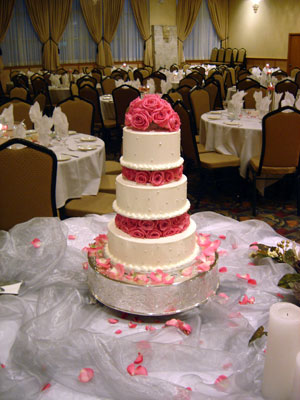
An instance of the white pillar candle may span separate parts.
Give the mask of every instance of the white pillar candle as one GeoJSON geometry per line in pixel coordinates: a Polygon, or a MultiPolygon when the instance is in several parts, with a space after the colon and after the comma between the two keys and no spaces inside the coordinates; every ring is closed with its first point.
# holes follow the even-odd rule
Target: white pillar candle
{"type": "Polygon", "coordinates": [[[294,378],[292,392],[290,398],[292,400],[299,400],[300,398],[300,353],[298,353],[296,357],[296,365],[294,374],[294,378]]]}
{"type": "Polygon", "coordinates": [[[290,400],[296,364],[296,357],[300,349],[300,308],[291,303],[280,302],[272,305],[270,309],[266,355],[263,378],[262,393],[266,399],[279,400],[290,400]]]}

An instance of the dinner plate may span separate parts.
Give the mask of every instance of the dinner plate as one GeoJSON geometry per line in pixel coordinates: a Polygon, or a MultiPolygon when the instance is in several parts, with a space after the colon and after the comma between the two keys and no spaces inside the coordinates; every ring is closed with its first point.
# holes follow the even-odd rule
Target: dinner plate
{"type": "Polygon", "coordinates": [[[97,140],[97,138],[89,135],[84,135],[86,136],[81,136],[80,139],[82,142],[93,142],[97,140]]]}
{"type": "Polygon", "coordinates": [[[78,148],[78,150],[83,151],[89,151],[94,150],[98,147],[90,145],[89,145],[79,145],[78,148]]]}
{"type": "Polygon", "coordinates": [[[212,115],[210,116],[209,114],[208,119],[213,120],[220,120],[221,118],[221,116],[217,115],[212,115]]]}
{"type": "Polygon", "coordinates": [[[26,130],[26,135],[30,135],[38,133],[37,132],[37,131],[33,129],[31,130],[26,130]]]}
{"type": "Polygon", "coordinates": [[[240,122],[234,121],[228,121],[224,122],[224,124],[232,126],[239,126],[242,124],[240,122]]]}
{"type": "Polygon", "coordinates": [[[71,159],[71,156],[60,154],[61,155],[57,155],[57,160],[60,161],[67,161],[71,159]]]}
{"type": "Polygon", "coordinates": [[[209,114],[212,115],[218,115],[222,114],[222,111],[220,110],[218,111],[210,111],[209,114]]]}
{"type": "Polygon", "coordinates": [[[77,132],[73,130],[72,130],[68,131],[69,136],[70,135],[74,135],[78,133],[77,132]]]}

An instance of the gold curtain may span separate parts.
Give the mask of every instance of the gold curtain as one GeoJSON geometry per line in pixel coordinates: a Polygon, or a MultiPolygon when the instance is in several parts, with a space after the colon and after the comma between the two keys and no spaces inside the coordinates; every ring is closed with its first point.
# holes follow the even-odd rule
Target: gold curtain
{"type": "Polygon", "coordinates": [[[116,32],[124,4],[124,0],[113,0],[115,1],[107,0],[103,0],[103,18],[104,22],[103,29],[103,44],[105,59],[105,65],[113,65],[113,61],[110,44],[112,41],[116,32]]]}
{"type": "Polygon", "coordinates": [[[221,42],[224,42],[222,47],[227,47],[228,31],[228,0],[208,0],[208,6],[213,25],[214,25],[217,34],[221,42]]]}
{"type": "Polygon", "coordinates": [[[85,0],[80,0],[81,9],[86,23],[89,31],[93,39],[97,45],[96,64],[105,66],[105,57],[102,39],[102,1],[98,0],[99,1],[85,0]]]}
{"type": "Polygon", "coordinates": [[[43,44],[42,57],[42,64],[45,69],[50,70],[56,70],[59,65],[58,47],[58,43],[62,35],[68,20],[71,10],[72,0],[52,0],[48,1],[42,0],[26,0],[26,4],[29,15],[34,28],[43,44]]]}
{"type": "MultiPolygon", "coordinates": [[[[3,41],[10,23],[14,6],[15,2],[15,0],[0,0],[0,43],[3,41]]],[[[0,71],[4,68],[1,53],[0,56],[0,71]]]]}
{"type": "Polygon", "coordinates": [[[150,28],[151,30],[149,19],[148,0],[131,0],[131,4],[137,26],[142,37],[144,41],[144,65],[154,66],[153,65],[152,42],[150,28]]]}
{"type": "Polygon", "coordinates": [[[197,17],[202,1],[203,0],[178,0],[176,16],[177,23],[178,49],[178,63],[180,64],[184,61],[183,42],[188,36],[191,32],[197,17]]]}

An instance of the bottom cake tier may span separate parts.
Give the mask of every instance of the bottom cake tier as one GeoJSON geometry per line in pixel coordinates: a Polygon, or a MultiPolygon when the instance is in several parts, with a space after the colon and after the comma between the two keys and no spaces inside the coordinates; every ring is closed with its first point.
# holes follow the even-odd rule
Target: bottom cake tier
{"type": "Polygon", "coordinates": [[[179,313],[194,308],[207,301],[207,299],[215,294],[219,286],[218,271],[216,265],[208,271],[194,276],[185,280],[168,285],[142,286],[112,279],[100,273],[92,267],[90,262],[88,273],[88,284],[92,295],[103,304],[113,309],[133,314],[152,316],[169,315],[179,313]]]}

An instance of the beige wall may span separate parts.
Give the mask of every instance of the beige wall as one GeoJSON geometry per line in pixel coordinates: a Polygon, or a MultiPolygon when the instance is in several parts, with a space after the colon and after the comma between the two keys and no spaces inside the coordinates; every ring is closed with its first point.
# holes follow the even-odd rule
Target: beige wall
{"type": "Polygon", "coordinates": [[[150,0],[150,25],[176,25],[176,0],[150,0]]]}
{"type": "Polygon", "coordinates": [[[289,33],[300,33],[300,0],[261,0],[257,14],[253,13],[252,4],[252,0],[229,0],[229,46],[238,48],[243,47],[247,49],[247,57],[257,58],[261,57],[286,59],[288,55],[288,37],[289,33]]]}

